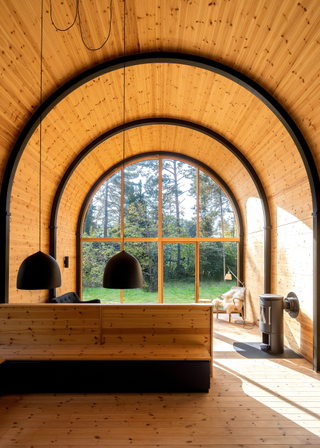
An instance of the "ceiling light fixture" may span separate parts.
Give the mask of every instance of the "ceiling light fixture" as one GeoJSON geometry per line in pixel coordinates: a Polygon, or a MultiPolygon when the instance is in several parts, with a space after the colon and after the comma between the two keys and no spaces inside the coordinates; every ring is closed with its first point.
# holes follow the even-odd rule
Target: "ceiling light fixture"
{"type": "MultiPolygon", "coordinates": [[[[30,290],[50,289],[62,286],[61,285],[61,275],[59,266],[56,260],[51,256],[42,252],[41,249],[41,158],[42,136],[42,113],[40,113],[40,120],[39,129],[40,133],[39,140],[39,152],[40,156],[39,171],[39,251],[36,253],[26,258],[22,263],[19,269],[17,279],[17,289],[30,290]]],[[[43,0],[41,0],[41,22],[40,67],[40,109],[42,105],[42,64],[43,42],[43,0]]]]}
{"type": "MultiPolygon", "coordinates": [[[[124,223],[123,214],[122,212],[121,233],[121,252],[110,258],[105,267],[103,278],[103,287],[111,289],[128,289],[141,288],[143,285],[143,279],[141,266],[139,262],[135,257],[124,251],[124,223]]],[[[123,36],[124,40],[124,67],[123,102],[123,122],[125,126],[125,58],[126,54],[125,49],[125,11],[126,9],[124,0],[124,32],[123,36]]],[[[123,131],[123,156],[122,177],[124,174],[125,146],[125,128],[123,131]]]]}

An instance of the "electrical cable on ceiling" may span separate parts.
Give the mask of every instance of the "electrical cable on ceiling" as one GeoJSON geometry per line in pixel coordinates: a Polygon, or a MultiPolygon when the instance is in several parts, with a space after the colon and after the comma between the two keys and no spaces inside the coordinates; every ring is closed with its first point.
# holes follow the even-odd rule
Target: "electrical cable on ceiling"
{"type": "Polygon", "coordinates": [[[83,35],[81,23],[80,6],[80,0],[76,0],[76,12],[75,17],[71,25],[68,27],[64,29],[58,27],[55,23],[53,19],[52,6],[52,0],[50,0],[50,16],[51,22],[54,27],[57,31],[63,31],[61,32],[67,31],[73,27],[76,21],[77,17],[78,17],[79,22],[79,26],[81,39],[85,47],[90,51],[95,51],[99,50],[106,44],[109,39],[111,33],[112,13],[112,0],[110,0],[110,17],[109,30],[107,38],[105,40],[102,45],[96,48],[91,48],[85,43],[83,35]]]}

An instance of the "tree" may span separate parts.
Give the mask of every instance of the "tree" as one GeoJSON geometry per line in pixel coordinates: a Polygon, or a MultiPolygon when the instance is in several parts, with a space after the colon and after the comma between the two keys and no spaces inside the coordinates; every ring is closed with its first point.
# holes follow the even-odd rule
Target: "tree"
{"type": "MultiPolygon", "coordinates": [[[[189,164],[174,160],[163,160],[162,186],[163,188],[162,201],[163,217],[162,221],[163,225],[163,236],[176,236],[174,237],[190,236],[187,231],[192,229],[185,217],[185,208],[182,207],[183,202],[187,201],[188,197],[192,197],[194,191],[189,188],[196,178],[196,169],[189,164]]],[[[178,242],[177,251],[176,264],[175,268],[178,273],[181,268],[181,246],[178,242]]]]}
{"type": "Polygon", "coordinates": [[[92,201],[91,201],[88,207],[85,219],[83,228],[84,234],[86,234],[88,237],[91,233],[91,229],[93,222],[94,210],[94,206],[92,201]]]}
{"type": "MultiPolygon", "coordinates": [[[[158,237],[159,186],[159,164],[157,158],[130,164],[124,168],[124,238],[143,238],[158,237]]],[[[176,237],[197,237],[197,169],[181,161],[163,159],[162,190],[163,236],[176,237]]],[[[121,180],[122,170],[119,170],[106,180],[96,192],[89,205],[84,224],[84,235],[90,237],[121,237],[121,180]]],[[[200,236],[209,237],[219,236],[231,237],[235,235],[236,224],[232,207],[226,195],[217,183],[200,170],[200,205],[200,236]]],[[[223,280],[225,265],[230,267],[235,274],[237,270],[237,243],[213,242],[209,243],[200,243],[200,277],[215,281],[223,280]]],[[[104,268],[109,258],[120,251],[120,243],[92,242],[83,241],[83,287],[101,287],[104,268]]],[[[163,264],[165,280],[181,280],[194,282],[195,266],[195,243],[169,243],[165,245],[163,264]]],[[[129,242],[125,241],[125,249],[139,260],[142,268],[144,282],[143,287],[149,291],[156,291],[158,287],[158,242],[129,242]]]]}
{"type": "Polygon", "coordinates": [[[120,236],[121,186],[121,172],[117,172],[103,183],[103,184],[97,191],[93,197],[89,205],[84,224],[84,231],[87,236],[92,237],[101,237],[120,236]]]}

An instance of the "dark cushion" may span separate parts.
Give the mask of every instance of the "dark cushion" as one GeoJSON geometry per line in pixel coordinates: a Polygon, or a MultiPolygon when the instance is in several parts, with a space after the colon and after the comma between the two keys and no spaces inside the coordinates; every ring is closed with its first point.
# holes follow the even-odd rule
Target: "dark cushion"
{"type": "Polygon", "coordinates": [[[75,292],[69,292],[57,297],[52,299],[51,302],[52,303],[97,303],[101,303],[100,299],[94,299],[86,301],[81,301],[78,296],[75,292]]]}

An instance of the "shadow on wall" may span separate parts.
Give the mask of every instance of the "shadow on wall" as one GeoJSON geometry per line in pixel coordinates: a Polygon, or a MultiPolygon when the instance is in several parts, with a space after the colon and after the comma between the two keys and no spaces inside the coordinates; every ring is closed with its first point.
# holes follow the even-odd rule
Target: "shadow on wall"
{"type": "Polygon", "coordinates": [[[255,274],[255,278],[254,280],[258,285],[262,285],[262,289],[258,292],[255,287],[253,287],[251,282],[251,288],[249,285],[246,293],[246,321],[251,322],[256,322],[259,317],[260,312],[259,301],[259,295],[263,293],[263,272],[261,272],[261,267],[255,262],[255,258],[250,254],[249,250],[247,250],[246,259],[246,263],[255,274]]]}
{"type": "Polygon", "coordinates": [[[246,296],[246,320],[249,322],[256,322],[260,312],[259,301],[259,295],[264,292],[264,222],[262,202],[259,198],[252,197],[247,200],[246,209],[246,230],[245,253],[245,276],[247,289],[246,296]]]}
{"type": "MultiPolygon", "coordinates": [[[[311,216],[302,221],[294,215],[280,207],[276,207],[273,217],[272,244],[272,293],[287,296],[289,292],[293,292],[298,296],[300,304],[300,313],[297,319],[292,319],[285,313],[285,324],[284,328],[285,344],[292,349],[311,361],[313,357],[313,243],[312,220],[311,216]]],[[[252,197],[247,200],[247,213],[246,220],[247,227],[245,251],[245,274],[247,288],[246,299],[246,320],[255,323],[260,314],[259,295],[264,292],[263,276],[264,270],[264,223],[261,199],[252,197]]]]}
{"type": "Polygon", "coordinates": [[[298,220],[294,215],[277,206],[277,242],[276,265],[276,275],[274,287],[276,288],[276,293],[285,296],[292,291],[298,296],[300,304],[300,312],[297,319],[292,319],[285,312],[285,324],[284,328],[285,344],[293,350],[299,353],[312,362],[313,354],[313,246],[312,219],[311,217],[304,222],[298,220]]]}
{"type": "Polygon", "coordinates": [[[311,319],[304,313],[300,311],[297,319],[291,319],[285,312],[284,323],[284,344],[291,349],[297,353],[301,354],[305,358],[312,362],[313,356],[313,338],[312,333],[313,323],[311,319]],[[309,330],[311,327],[311,332],[309,330]]]}

